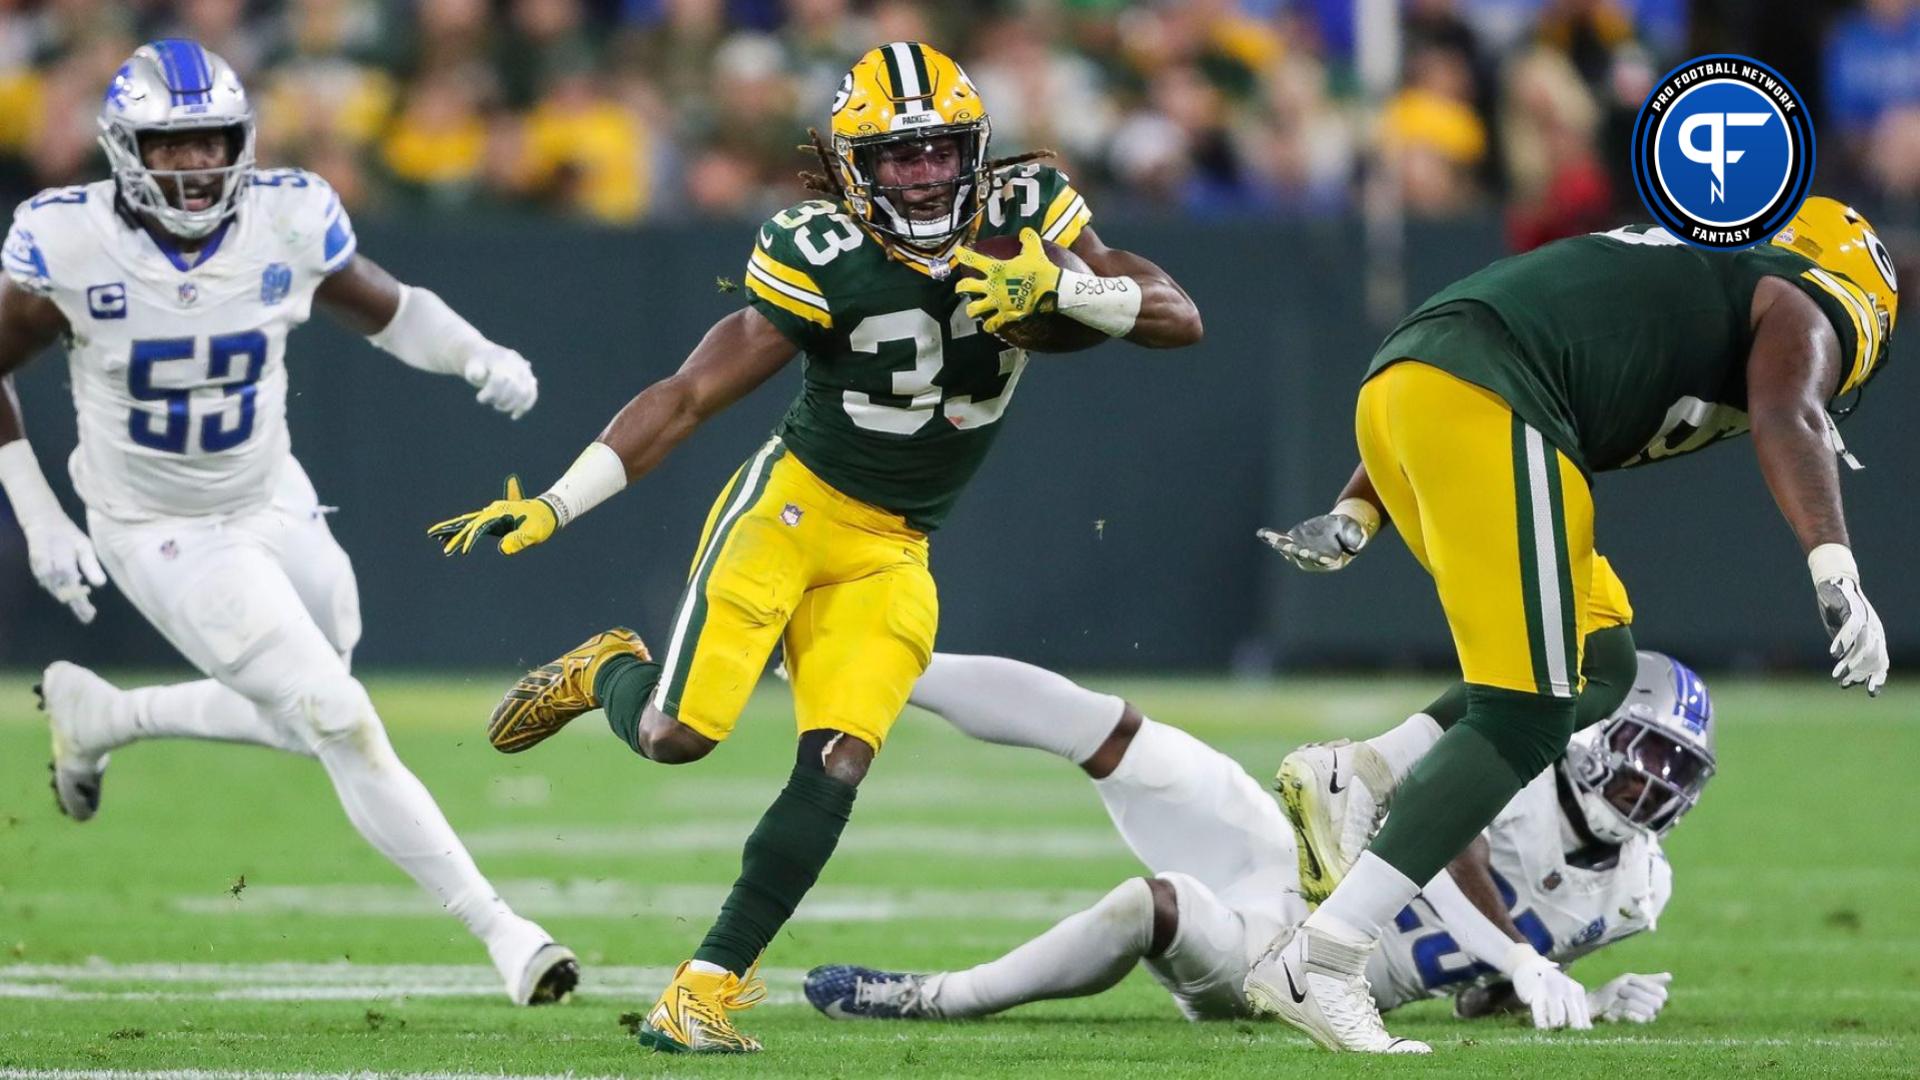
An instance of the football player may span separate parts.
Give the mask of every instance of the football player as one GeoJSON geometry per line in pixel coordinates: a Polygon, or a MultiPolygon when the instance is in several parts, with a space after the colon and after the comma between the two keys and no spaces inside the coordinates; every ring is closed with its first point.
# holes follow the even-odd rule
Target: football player
{"type": "MultiPolygon", "coordinates": [[[[1274,938],[1307,918],[1291,836],[1276,805],[1235,762],[1182,730],[1152,721],[1120,698],[1090,692],[1055,674],[1010,660],[937,654],[911,698],[978,739],[1047,750],[1082,765],[1127,844],[1154,876],[1127,880],[1095,904],[996,960],[962,971],[917,975],[838,964],[815,968],[804,982],[809,1001],[834,1018],[943,1019],[988,1015],[1029,1001],[1099,994],[1143,963],[1191,1019],[1231,1019],[1253,1014],[1241,987],[1250,965],[1274,938]]],[[[1665,1004],[1670,976],[1627,974],[1589,991],[1561,970],[1574,959],[1654,926],[1671,892],[1671,872],[1658,841],[1696,803],[1714,767],[1714,725],[1706,688],[1688,668],[1657,653],[1639,653],[1629,693],[1614,714],[1574,739],[1562,760],[1523,788],[1478,839],[1393,918],[1368,966],[1375,1001],[1382,1010],[1428,996],[1454,995],[1461,1015],[1481,1015],[1520,1003],[1540,1028],[1588,1027],[1592,1020],[1651,1021],[1665,1004]]]]}
{"type": "Polygon", "coordinates": [[[1594,551],[1593,473],[1666,460],[1750,430],[1763,477],[1805,554],[1839,683],[1879,693],[1890,666],[1882,623],[1863,593],[1843,514],[1836,457],[1850,461],[1829,410],[1884,367],[1897,309],[1895,270],[1885,248],[1860,213],[1816,196],[1767,244],[1733,253],[1696,250],[1660,228],[1635,226],[1558,242],[1499,262],[1442,290],[1401,323],[1375,353],[1360,391],[1355,427],[1362,461],[1332,512],[1287,533],[1303,556],[1343,563],[1388,518],[1435,581],[1467,684],[1464,717],[1437,737],[1393,794],[1395,812],[1351,866],[1333,850],[1313,854],[1332,871],[1330,897],[1250,973],[1247,991],[1258,1003],[1332,1049],[1404,1053],[1430,1048],[1388,1035],[1365,988],[1368,956],[1405,903],[1562,750],[1575,727],[1594,551]]]}
{"type": "Polygon", "coordinates": [[[718,321],[675,373],[640,392],[545,494],[526,499],[511,479],[504,499],[434,527],[448,553],[467,552],[480,535],[496,534],[508,556],[543,542],[653,468],[700,424],[802,356],[801,391],[774,433],[730,479],[710,512],[662,652],[656,657],[631,630],[607,630],[518,681],[493,715],[489,738],[501,751],[525,750],[596,707],[631,751],[667,765],[700,760],[729,735],[776,642],[782,642],[799,726],[797,760],[786,786],[746,841],[740,877],[694,957],[681,965],[638,1032],[644,1046],[673,1051],[754,1052],[761,1044],[738,1030],[731,1015],[762,996],[753,966],[827,863],[852,809],[856,789],[932,652],[938,611],[927,542],[991,447],[1028,358],[994,332],[1046,312],[1147,347],[1172,348],[1199,341],[1202,322],[1191,300],[1167,274],[1140,256],[1105,246],[1089,225],[1090,209],[1061,172],[1036,162],[990,160],[988,109],[957,63],[929,45],[898,40],[864,54],[842,81],[831,112],[831,148],[814,141],[827,173],[809,181],[829,197],[796,204],[761,226],[746,269],[747,307],[718,321]],[[970,238],[1015,235],[1022,241],[1018,256],[998,261],[968,249],[970,238]],[[1043,240],[1072,250],[1092,273],[1064,269],[1046,257],[1043,240]],[[955,284],[959,264],[980,274],[955,284]]]}
{"type": "Polygon", "coordinates": [[[517,418],[535,403],[538,384],[522,356],[487,339],[428,289],[403,285],[358,253],[349,218],[325,180],[299,169],[255,169],[253,108],[228,63],[190,40],[165,39],[141,46],[115,74],[99,110],[100,142],[112,167],[112,179],[43,192],[18,208],[5,242],[0,295],[0,376],[59,341],[65,342],[80,434],[69,472],[89,514],[84,532],[63,513],[27,442],[10,379],[0,397],[0,480],[22,524],[35,578],[85,623],[94,617],[89,591],[110,579],[207,679],[122,691],[75,664],[52,663],[39,686],[52,726],[54,787],[60,809],[82,822],[97,812],[108,752],[145,738],[178,737],[251,743],[315,757],[326,770],[353,825],[482,939],[514,1002],[537,1005],[564,997],[578,979],[574,955],[508,907],[478,870],[423,785],[396,757],[366,692],[348,670],[361,628],[354,574],[289,443],[285,338],[318,305],[411,367],[462,377],[479,388],[479,401],[517,418]]]}

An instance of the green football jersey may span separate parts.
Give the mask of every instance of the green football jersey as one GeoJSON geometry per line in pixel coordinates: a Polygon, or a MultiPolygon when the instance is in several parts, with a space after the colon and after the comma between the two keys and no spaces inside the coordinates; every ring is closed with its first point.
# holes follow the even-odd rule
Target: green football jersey
{"type": "MultiPolygon", "coordinates": [[[[981,330],[952,285],[889,253],[857,224],[843,204],[817,199],[788,208],[762,226],[746,272],[748,302],[802,350],[802,389],[775,431],[791,453],[834,488],[903,517],[917,529],[932,530],[940,524],[990,448],[1027,360],[1024,352],[981,330]]],[[[1092,215],[1063,172],[1032,163],[1009,174],[984,211],[979,236],[1014,234],[1028,226],[1062,247],[1073,243],[1092,215]]]]}
{"type": "Polygon", "coordinates": [[[1842,388],[1857,386],[1871,372],[1883,343],[1878,323],[1862,316],[1864,297],[1848,283],[1790,249],[1767,244],[1737,252],[1710,252],[1686,245],[1661,228],[1632,226],[1556,242],[1494,263],[1440,291],[1403,321],[1374,355],[1368,376],[1401,359],[1417,359],[1492,391],[1589,473],[1638,465],[1694,451],[1747,430],[1746,363],[1753,339],[1750,314],[1753,292],[1763,277],[1779,277],[1803,289],[1834,324],[1849,371],[1842,388]]]}

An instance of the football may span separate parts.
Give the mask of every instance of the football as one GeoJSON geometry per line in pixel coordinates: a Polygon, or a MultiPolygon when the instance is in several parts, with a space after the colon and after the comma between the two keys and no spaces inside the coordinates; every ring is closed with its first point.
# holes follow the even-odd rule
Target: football
{"type": "MultiPolygon", "coordinates": [[[[1107,334],[1061,314],[1047,313],[1029,317],[1001,328],[996,336],[1019,348],[1035,353],[1067,353],[1087,349],[1110,339],[1107,334]]],[[[1020,254],[1020,241],[1016,235],[985,237],[970,245],[973,250],[996,259],[1008,259],[1020,254]]],[[[1042,241],[1047,257],[1057,265],[1082,273],[1091,273],[1090,267],[1071,250],[1048,241],[1042,241]]],[[[979,276],[978,272],[961,265],[957,269],[956,278],[979,276]]]]}

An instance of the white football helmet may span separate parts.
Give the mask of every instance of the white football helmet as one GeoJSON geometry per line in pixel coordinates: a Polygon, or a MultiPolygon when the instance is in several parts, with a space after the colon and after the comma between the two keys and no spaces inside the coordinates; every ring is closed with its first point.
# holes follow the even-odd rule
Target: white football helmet
{"type": "Polygon", "coordinates": [[[206,236],[233,214],[245,192],[254,160],[255,127],[253,110],[237,75],[225,60],[189,39],[162,39],[141,46],[117,71],[105,94],[98,117],[99,136],[122,198],[132,210],[152,216],[168,233],[190,240],[206,236]],[[139,141],[144,134],[211,129],[227,132],[231,150],[228,166],[210,170],[156,171],[146,166],[139,141]],[[217,177],[220,192],[210,205],[197,211],[174,205],[158,181],[171,177],[176,186],[189,178],[217,177]]]}
{"type": "Polygon", "coordinates": [[[1607,720],[1574,734],[1561,764],[1589,830],[1598,839],[1618,845],[1638,833],[1665,834],[1697,801],[1716,768],[1716,732],[1710,695],[1701,678],[1685,665],[1661,653],[1640,651],[1636,679],[1625,700],[1607,720]]]}

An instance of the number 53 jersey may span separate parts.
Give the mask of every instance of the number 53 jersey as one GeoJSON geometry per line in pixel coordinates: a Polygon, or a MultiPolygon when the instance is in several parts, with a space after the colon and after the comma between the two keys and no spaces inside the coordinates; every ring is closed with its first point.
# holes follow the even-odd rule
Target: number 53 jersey
{"type": "MultiPolygon", "coordinates": [[[[1027,361],[1026,353],[981,330],[947,280],[936,280],[921,267],[889,253],[837,203],[815,199],[784,210],[760,228],[744,277],[749,302],[803,352],[803,388],[776,431],[783,443],[807,468],[842,493],[905,518],[915,528],[927,532],[940,524],[989,449],[1027,361]]],[[[978,236],[1015,235],[1028,226],[1060,246],[1070,246],[1091,218],[1085,202],[1060,171],[1034,163],[1003,174],[984,211],[978,236]]]]}
{"type": "Polygon", "coordinates": [[[65,315],[71,332],[67,350],[80,439],[69,465],[74,484],[89,509],[123,521],[235,513],[267,505],[289,453],[284,356],[287,333],[309,317],[314,291],[325,277],[346,264],[356,250],[352,227],[333,190],[317,176],[290,169],[254,172],[236,214],[209,236],[196,262],[188,263],[166,235],[151,233],[118,206],[112,180],[43,192],[18,208],[4,247],[4,268],[14,284],[50,298],[65,315]]]}
{"type": "MultiPolygon", "coordinates": [[[[1511,800],[1486,831],[1493,880],[1516,925],[1537,950],[1563,966],[1597,949],[1654,927],[1672,892],[1672,871],[1656,837],[1639,834],[1615,850],[1610,858],[1588,861],[1573,833],[1558,795],[1558,764],[1545,770],[1511,800]]],[[[1425,997],[1449,995],[1494,974],[1493,968],[1466,955],[1421,899],[1417,899],[1395,917],[1366,971],[1382,1009],[1425,997]]]]}

